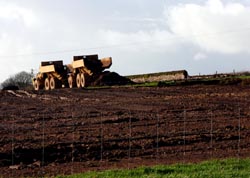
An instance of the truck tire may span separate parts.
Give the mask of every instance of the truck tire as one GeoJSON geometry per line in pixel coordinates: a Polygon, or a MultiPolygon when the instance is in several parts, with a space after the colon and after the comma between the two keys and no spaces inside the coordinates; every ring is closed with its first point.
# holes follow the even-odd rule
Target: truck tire
{"type": "Polygon", "coordinates": [[[83,89],[86,85],[85,84],[85,75],[82,73],[80,76],[80,84],[83,89]]]}
{"type": "Polygon", "coordinates": [[[59,80],[53,77],[50,78],[50,82],[49,85],[50,83],[50,88],[51,90],[59,88],[61,88],[61,86],[59,85],[61,85],[59,80]]]}
{"type": "Polygon", "coordinates": [[[70,75],[68,78],[68,80],[69,88],[73,88],[76,87],[76,82],[74,77],[70,75]]]}
{"type": "Polygon", "coordinates": [[[76,79],[77,88],[81,88],[81,75],[82,74],[78,73],[76,79]]]}
{"type": "Polygon", "coordinates": [[[46,78],[44,84],[45,90],[50,90],[50,82],[49,78],[46,78]]]}
{"type": "Polygon", "coordinates": [[[41,89],[42,89],[43,86],[39,80],[35,80],[33,84],[34,89],[37,91],[41,89]]]}

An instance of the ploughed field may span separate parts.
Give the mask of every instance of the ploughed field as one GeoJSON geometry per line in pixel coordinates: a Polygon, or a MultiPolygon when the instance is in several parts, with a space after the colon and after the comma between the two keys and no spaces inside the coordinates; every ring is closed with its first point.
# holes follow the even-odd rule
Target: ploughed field
{"type": "Polygon", "coordinates": [[[63,89],[51,91],[1,91],[0,96],[0,177],[40,176],[77,173],[89,170],[101,170],[115,168],[131,168],[146,165],[166,164],[192,162],[196,162],[211,159],[218,159],[232,157],[241,158],[250,157],[250,86],[195,85],[193,86],[151,87],[117,87],[102,89],[63,89]]]}

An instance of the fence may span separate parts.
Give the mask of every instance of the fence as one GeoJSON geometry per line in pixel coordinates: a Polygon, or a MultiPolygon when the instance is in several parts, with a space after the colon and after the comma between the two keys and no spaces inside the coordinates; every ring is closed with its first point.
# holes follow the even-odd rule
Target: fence
{"type": "Polygon", "coordinates": [[[250,135],[249,108],[243,108],[237,102],[233,103],[214,102],[212,108],[204,108],[202,105],[193,107],[187,105],[177,109],[171,108],[167,110],[153,111],[148,113],[126,109],[112,112],[108,111],[98,111],[84,112],[74,109],[71,105],[65,106],[69,108],[69,115],[62,112],[54,112],[49,109],[45,111],[37,112],[27,112],[27,110],[32,110],[32,108],[21,108],[14,116],[6,113],[1,116],[2,123],[1,127],[2,133],[5,137],[1,139],[2,152],[0,160],[1,166],[6,167],[2,175],[16,176],[39,175],[37,176],[64,174],[72,174],[87,170],[100,170],[110,168],[131,168],[144,165],[149,165],[193,162],[216,158],[237,157],[235,158],[249,157],[250,149],[250,141],[248,137],[250,135]],[[22,114],[25,109],[26,115],[22,114]]]}

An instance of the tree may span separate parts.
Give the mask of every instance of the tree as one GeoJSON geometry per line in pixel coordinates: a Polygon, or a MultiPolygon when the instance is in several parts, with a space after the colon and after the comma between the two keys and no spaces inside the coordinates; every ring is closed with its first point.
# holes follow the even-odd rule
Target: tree
{"type": "Polygon", "coordinates": [[[32,85],[32,78],[34,77],[33,72],[30,73],[23,71],[21,72],[20,72],[16,74],[15,75],[10,77],[4,81],[1,85],[2,89],[15,86],[19,88],[20,89],[24,89],[32,85]]]}

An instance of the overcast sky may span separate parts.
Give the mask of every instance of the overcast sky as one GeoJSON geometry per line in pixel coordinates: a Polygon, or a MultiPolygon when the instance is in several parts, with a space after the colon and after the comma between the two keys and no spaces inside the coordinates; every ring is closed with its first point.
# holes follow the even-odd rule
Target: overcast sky
{"type": "Polygon", "coordinates": [[[41,61],[52,60],[64,60],[64,64],[71,63],[73,55],[98,54],[100,58],[112,56],[113,64],[110,70],[123,75],[168,71],[186,69],[190,75],[201,74],[212,74],[217,72],[250,71],[250,0],[124,0],[0,0],[0,82],[12,75],[21,71],[37,71],[41,61]]]}

